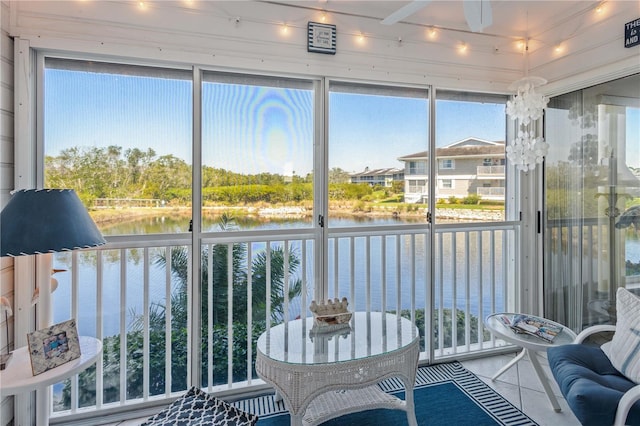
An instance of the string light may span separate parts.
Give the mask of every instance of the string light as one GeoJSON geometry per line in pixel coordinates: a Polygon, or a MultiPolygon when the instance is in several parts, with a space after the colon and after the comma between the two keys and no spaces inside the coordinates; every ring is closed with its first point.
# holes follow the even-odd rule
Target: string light
{"type": "MultiPolygon", "coordinates": [[[[429,26],[424,31],[425,36],[431,40],[439,39],[441,28],[434,26],[429,26]]],[[[469,45],[463,41],[459,41],[455,46],[457,53],[461,55],[466,55],[469,51],[469,45]]],[[[527,42],[521,39],[514,42],[517,50],[524,52],[526,49],[527,42]]],[[[319,21],[325,23],[328,21],[328,13],[324,10],[319,10],[320,16],[316,15],[319,21]]],[[[564,52],[565,48],[562,42],[553,46],[553,50],[555,54],[560,54],[564,52]]],[[[366,36],[361,32],[356,34],[356,42],[361,45],[366,43],[366,36]]],[[[280,29],[281,35],[289,35],[289,27],[287,23],[282,23],[280,29]]],[[[604,13],[605,0],[592,9],[597,13],[604,13]]],[[[395,39],[397,47],[402,47],[406,41],[400,36],[395,39]]],[[[148,7],[147,2],[140,0],[137,2],[139,9],[144,10],[148,7]]],[[[195,5],[195,0],[182,0],[184,4],[195,5]]],[[[229,20],[235,21],[236,27],[240,22],[240,18],[236,17],[229,20]]],[[[494,46],[494,54],[501,50],[499,46],[494,46]]],[[[327,0],[317,0],[326,3],[327,0]]],[[[445,32],[449,28],[444,28],[445,32]]]]}
{"type": "Polygon", "coordinates": [[[560,54],[563,53],[564,49],[564,45],[561,43],[559,43],[555,45],[554,50],[556,54],[560,54]]]}

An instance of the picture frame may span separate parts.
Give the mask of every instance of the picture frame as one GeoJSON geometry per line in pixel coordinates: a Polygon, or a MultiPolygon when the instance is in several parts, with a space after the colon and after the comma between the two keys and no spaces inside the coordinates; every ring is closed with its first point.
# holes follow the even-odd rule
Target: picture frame
{"type": "Polygon", "coordinates": [[[71,319],[27,334],[27,337],[33,376],[37,375],[64,364],[80,357],[81,353],[77,329],[76,319],[71,319]]]}
{"type": "Polygon", "coordinates": [[[336,54],[336,36],[337,32],[336,25],[326,24],[314,22],[308,22],[308,51],[310,52],[330,54],[336,54]]]}

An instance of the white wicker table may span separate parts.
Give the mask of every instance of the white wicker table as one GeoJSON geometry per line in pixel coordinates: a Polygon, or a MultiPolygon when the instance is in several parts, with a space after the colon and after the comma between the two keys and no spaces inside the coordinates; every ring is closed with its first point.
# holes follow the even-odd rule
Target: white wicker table
{"type": "Polygon", "coordinates": [[[350,322],[350,328],[334,334],[312,334],[313,318],[299,319],[272,327],[259,337],[257,347],[256,372],[266,382],[273,386],[283,399],[291,417],[291,425],[315,425],[335,417],[354,412],[377,408],[406,410],[409,426],[417,426],[414,407],[413,392],[419,354],[419,332],[412,322],[394,314],[355,312],[350,322]],[[399,378],[405,386],[405,401],[380,390],[376,383],[391,377],[399,378]]]}

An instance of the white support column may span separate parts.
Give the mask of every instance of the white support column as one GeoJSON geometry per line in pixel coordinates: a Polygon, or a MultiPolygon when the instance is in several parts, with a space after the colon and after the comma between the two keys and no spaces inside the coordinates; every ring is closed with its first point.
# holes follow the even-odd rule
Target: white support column
{"type": "MultiPolygon", "coordinates": [[[[36,188],[36,169],[34,161],[36,149],[35,94],[35,75],[34,71],[35,55],[31,50],[29,41],[17,37],[14,41],[14,68],[15,80],[14,115],[15,141],[14,148],[15,162],[14,189],[23,189],[36,188]]],[[[36,328],[34,312],[31,306],[31,298],[35,285],[36,273],[34,256],[23,256],[15,258],[14,269],[15,302],[14,333],[14,347],[18,348],[26,345],[26,335],[36,328]]],[[[14,423],[19,426],[34,424],[34,403],[30,394],[16,396],[14,406],[14,423]]]]}

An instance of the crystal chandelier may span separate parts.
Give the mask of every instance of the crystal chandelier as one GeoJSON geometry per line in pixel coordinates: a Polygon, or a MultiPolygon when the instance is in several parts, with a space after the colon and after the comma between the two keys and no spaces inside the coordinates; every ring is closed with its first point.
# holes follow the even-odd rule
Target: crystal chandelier
{"type": "MultiPolygon", "coordinates": [[[[537,130],[537,120],[543,117],[543,112],[549,102],[548,98],[536,92],[534,88],[547,83],[544,78],[527,76],[512,84],[510,88],[516,90],[516,94],[507,103],[506,112],[512,120],[517,120],[518,126],[517,136],[506,148],[506,155],[509,162],[515,165],[517,169],[526,172],[535,168],[536,164],[541,163],[548,150],[548,145],[541,136],[536,136],[537,130]]],[[[525,66],[528,71],[528,41],[525,47],[525,66]]]]}

